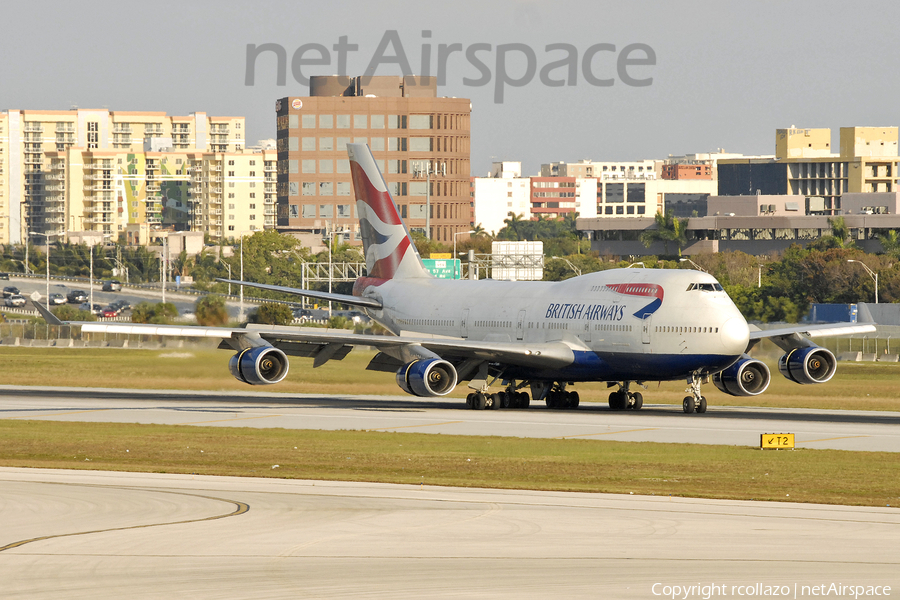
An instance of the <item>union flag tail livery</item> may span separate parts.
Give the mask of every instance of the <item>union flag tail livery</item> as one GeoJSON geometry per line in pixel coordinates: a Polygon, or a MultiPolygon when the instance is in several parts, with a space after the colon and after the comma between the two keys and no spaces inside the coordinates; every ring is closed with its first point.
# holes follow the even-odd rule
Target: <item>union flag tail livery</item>
{"type": "Polygon", "coordinates": [[[391,279],[426,278],[432,277],[424,268],[407,229],[401,218],[368,146],[364,144],[347,144],[354,190],[357,203],[357,210],[369,278],[386,280],[391,279]]]}

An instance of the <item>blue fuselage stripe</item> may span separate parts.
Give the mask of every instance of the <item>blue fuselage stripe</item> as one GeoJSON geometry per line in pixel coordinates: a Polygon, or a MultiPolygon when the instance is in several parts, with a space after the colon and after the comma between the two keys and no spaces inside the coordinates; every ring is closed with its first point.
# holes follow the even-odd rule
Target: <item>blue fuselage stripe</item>
{"type": "Polygon", "coordinates": [[[740,356],[704,354],[676,355],[575,351],[575,363],[561,369],[553,369],[537,370],[512,367],[504,372],[504,377],[537,380],[591,381],[646,380],[656,381],[681,379],[700,369],[707,373],[713,373],[728,367],[737,360],[740,356]]]}

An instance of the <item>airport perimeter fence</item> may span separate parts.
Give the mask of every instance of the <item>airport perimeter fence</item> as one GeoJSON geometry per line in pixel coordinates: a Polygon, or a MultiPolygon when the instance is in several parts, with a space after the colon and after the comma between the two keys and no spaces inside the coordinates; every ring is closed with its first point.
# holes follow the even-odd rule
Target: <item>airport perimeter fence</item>
{"type": "MultiPolygon", "coordinates": [[[[831,351],[839,361],[887,362],[900,363],[900,326],[876,325],[876,331],[868,334],[859,334],[848,336],[812,338],[814,343],[831,351]]],[[[751,353],[758,357],[776,360],[784,353],[769,340],[765,340],[751,353]]]]}
{"type": "Polygon", "coordinates": [[[178,348],[187,346],[198,347],[216,347],[218,340],[189,337],[184,338],[168,336],[82,332],[79,325],[52,325],[28,321],[0,323],[0,347],[48,347],[71,348],[133,348],[156,349],[169,347],[178,348]]]}

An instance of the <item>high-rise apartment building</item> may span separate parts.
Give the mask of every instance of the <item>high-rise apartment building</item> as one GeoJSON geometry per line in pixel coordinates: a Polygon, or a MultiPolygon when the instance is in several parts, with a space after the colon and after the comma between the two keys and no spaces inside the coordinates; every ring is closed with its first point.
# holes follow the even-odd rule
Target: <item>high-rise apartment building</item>
{"type": "Polygon", "coordinates": [[[286,97],[277,101],[278,197],[277,229],[283,232],[336,233],[352,244],[360,239],[346,146],[350,143],[368,143],[391,193],[407,225],[441,242],[452,242],[453,234],[470,229],[470,122],[471,104],[468,99],[438,97],[434,77],[356,77],[329,76],[310,78],[310,97],[286,97]]]}
{"type": "Polygon", "coordinates": [[[30,232],[56,239],[63,238],[68,231],[98,231],[117,236],[128,224],[141,222],[190,226],[190,175],[187,164],[189,152],[241,152],[245,147],[244,117],[212,117],[200,112],[184,116],[168,116],[162,112],[128,112],[88,109],[74,109],[65,111],[5,110],[0,114],[0,242],[19,243],[30,232]]]}
{"type": "Polygon", "coordinates": [[[198,153],[191,155],[191,195],[192,201],[191,230],[206,232],[213,241],[227,240],[260,230],[275,228],[277,154],[273,149],[254,153],[198,153]]]}

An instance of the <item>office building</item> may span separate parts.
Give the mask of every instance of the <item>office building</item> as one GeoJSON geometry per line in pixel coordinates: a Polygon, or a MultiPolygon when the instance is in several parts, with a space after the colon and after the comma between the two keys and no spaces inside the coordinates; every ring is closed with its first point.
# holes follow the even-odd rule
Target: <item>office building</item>
{"type": "Polygon", "coordinates": [[[469,99],[438,97],[434,77],[355,77],[328,76],[310,78],[310,97],[283,97],[276,102],[278,163],[277,210],[276,226],[279,231],[298,234],[314,232],[326,237],[334,232],[349,243],[361,243],[346,148],[347,143],[368,143],[403,218],[411,230],[429,234],[435,240],[447,243],[453,242],[453,234],[470,229],[470,122],[471,104],[469,99]]]}
{"type": "Polygon", "coordinates": [[[776,154],[774,158],[747,158],[723,160],[718,161],[719,193],[723,195],[798,195],[816,199],[817,213],[828,215],[840,215],[842,207],[841,198],[845,193],[873,193],[898,191],[900,160],[898,153],[898,127],[845,127],[840,129],[840,153],[834,153],[830,129],[803,129],[793,128],[776,130],[776,154]]]}

